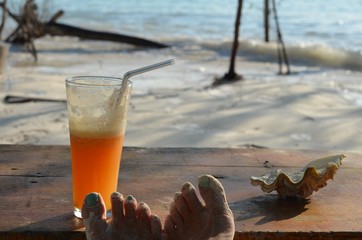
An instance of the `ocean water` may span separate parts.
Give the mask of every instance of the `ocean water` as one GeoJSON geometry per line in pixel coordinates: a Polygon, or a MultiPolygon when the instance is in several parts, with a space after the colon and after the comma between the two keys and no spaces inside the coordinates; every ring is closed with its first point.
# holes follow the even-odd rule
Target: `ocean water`
{"type": "MultiPolygon", "coordinates": [[[[104,30],[146,38],[162,42],[182,48],[211,50],[222,56],[229,55],[231,45],[233,37],[237,0],[184,0],[180,1],[164,0],[109,0],[105,1],[93,0],[82,1],[66,0],[38,0],[39,6],[49,10],[42,11],[45,18],[62,9],[66,14],[57,21],[59,22],[96,30],[104,30]]],[[[345,1],[335,0],[276,0],[279,22],[291,62],[357,70],[362,71],[362,0],[349,0],[345,1]]],[[[270,15],[270,37],[271,43],[264,43],[263,14],[263,0],[244,0],[240,32],[240,39],[239,54],[253,59],[265,61],[276,61],[276,41],[274,14],[270,15]]],[[[14,7],[19,0],[11,3],[14,7]]]]}

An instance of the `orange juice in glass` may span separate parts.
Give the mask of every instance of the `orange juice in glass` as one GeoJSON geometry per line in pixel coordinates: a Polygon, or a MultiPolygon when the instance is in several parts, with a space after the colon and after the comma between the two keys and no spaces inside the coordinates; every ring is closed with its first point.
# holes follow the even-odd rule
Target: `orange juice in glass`
{"type": "Polygon", "coordinates": [[[103,197],[109,214],[111,208],[110,199],[111,192],[117,191],[118,176],[121,159],[126,124],[127,112],[132,84],[130,81],[123,81],[119,78],[96,76],[81,76],[77,77],[71,77],[66,79],[66,88],[70,138],[72,163],[73,191],[74,214],[81,219],[81,210],[84,199],[87,194],[93,192],[99,192],[103,197]]]}

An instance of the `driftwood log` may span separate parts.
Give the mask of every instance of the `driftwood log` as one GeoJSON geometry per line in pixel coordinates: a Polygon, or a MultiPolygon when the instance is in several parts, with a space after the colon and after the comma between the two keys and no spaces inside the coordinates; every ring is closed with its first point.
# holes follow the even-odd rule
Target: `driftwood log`
{"type": "Polygon", "coordinates": [[[110,41],[130,44],[138,46],[156,48],[163,48],[168,47],[167,45],[160,43],[141,38],[115,33],[106,32],[89,30],[81,28],[59,23],[53,22],[47,22],[44,27],[44,32],[52,36],[73,36],[81,38],[81,39],[100,40],[110,41]]]}
{"type": "Polygon", "coordinates": [[[56,13],[47,21],[43,21],[39,20],[38,7],[34,0],[27,0],[22,8],[22,12],[18,15],[15,14],[8,9],[6,4],[6,0],[4,0],[0,5],[3,10],[3,17],[0,26],[0,35],[4,26],[6,16],[9,16],[16,21],[18,25],[10,35],[6,37],[5,41],[11,43],[20,44],[24,45],[33,56],[36,61],[37,59],[37,52],[34,44],[34,40],[48,35],[53,36],[71,36],[83,39],[109,41],[130,44],[140,47],[157,48],[164,48],[169,47],[168,45],[149,40],[143,38],[108,32],[90,30],[65,24],[57,23],[57,20],[64,15],[64,12],[61,10],[56,13]]]}

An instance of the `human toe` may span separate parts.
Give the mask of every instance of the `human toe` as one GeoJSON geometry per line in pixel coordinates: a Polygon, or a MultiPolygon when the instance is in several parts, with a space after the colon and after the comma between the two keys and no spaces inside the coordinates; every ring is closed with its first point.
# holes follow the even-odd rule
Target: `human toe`
{"type": "Polygon", "coordinates": [[[124,207],[124,216],[125,222],[127,222],[129,224],[136,225],[137,217],[136,211],[137,209],[137,200],[132,196],[130,195],[125,199],[123,209],[124,207]]]}
{"type": "Polygon", "coordinates": [[[173,217],[170,215],[168,215],[165,220],[164,225],[164,229],[166,237],[167,240],[178,239],[178,231],[177,233],[178,228],[176,227],[176,223],[174,221],[173,217]]]}
{"type": "Polygon", "coordinates": [[[234,234],[235,230],[235,226],[233,216],[233,214],[228,205],[225,192],[223,187],[217,179],[210,175],[204,175],[199,178],[199,191],[204,200],[206,205],[206,209],[209,214],[209,222],[213,224],[209,227],[208,232],[212,234],[208,236],[217,236],[216,239],[233,239],[234,234]]]}
{"type": "Polygon", "coordinates": [[[174,202],[172,202],[170,207],[170,211],[169,215],[171,216],[175,226],[179,229],[183,227],[183,225],[184,221],[182,216],[180,212],[178,210],[174,202]]]}
{"type": "Polygon", "coordinates": [[[106,233],[107,226],[106,219],[106,208],[103,200],[100,194],[96,193],[91,193],[86,196],[82,208],[82,216],[83,222],[85,226],[87,239],[90,240],[95,240],[102,239],[106,233]]]}
{"type": "Polygon", "coordinates": [[[217,210],[222,210],[229,209],[227,202],[226,195],[223,187],[221,183],[214,177],[210,175],[203,175],[199,177],[199,191],[201,195],[205,202],[207,208],[209,208],[217,210]]]}
{"type": "Polygon", "coordinates": [[[142,202],[140,203],[139,203],[137,207],[136,214],[138,222],[138,225],[140,229],[145,229],[149,228],[150,221],[151,211],[147,204],[146,204],[142,202]]]}
{"type": "Polygon", "coordinates": [[[162,225],[160,219],[157,215],[153,214],[150,217],[150,224],[151,232],[153,239],[162,239],[162,225]]]}
{"type": "Polygon", "coordinates": [[[184,198],[187,205],[189,209],[192,214],[200,214],[203,208],[202,204],[197,196],[195,187],[190,183],[188,182],[182,186],[181,193],[183,198],[184,198]]]}
{"type": "Polygon", "coordinates": [[[191,216],[191,213],[187,203],[184,197],[183,197],[181,192],[176,192],[174,195],[174,205],[177,209],[177,210],[180,214],[183,220],[183,221],[187,221],[191,216]]]}
{"type": "Polygon", "coordinates": [[[123,221],[124,223],[124,199],[123,195],[118,192],[113,192],[111,195],[112,216],[112,223],[115,227],[119,227],[120,223],[121,225],[123,221]]]}
{"type": "Polygon", "coordinates": [[[162,235],[162,227],[159,219],[156,215],[152,215],[151,211],[149,207],[146,203],[142,202],[138,204],[136,212],[138,224],[138,238],[141,239],[161,239],[162,235]]]}

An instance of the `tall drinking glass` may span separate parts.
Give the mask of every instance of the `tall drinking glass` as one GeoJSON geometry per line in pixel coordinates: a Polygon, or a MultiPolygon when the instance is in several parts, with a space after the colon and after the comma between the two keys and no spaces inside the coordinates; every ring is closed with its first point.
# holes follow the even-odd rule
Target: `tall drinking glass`
{"type": "Polygon", "coordinates": [[[75,216],[81,218],[81,210],[84,199],[87,194],[93,192],[99,192],[104,198],[106,206],[107,212],[111,210],[110,197],[111,193],[117,190],[118,177],[125,132],[127,113],[132,85],[130,81],[122,82],[122,79],[109,77],[97,76],[79,76],[77,77],[71,77],[66,79],[66,89],[70,139],[72,163],[73,191],[74,212],[75,216]]]}

